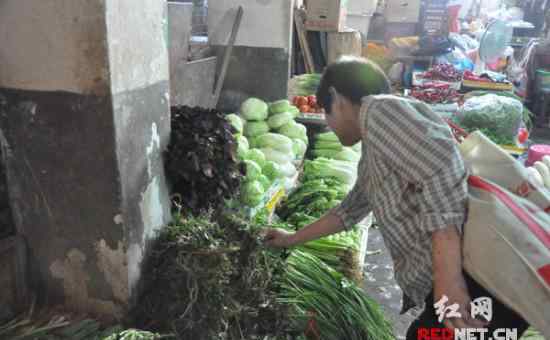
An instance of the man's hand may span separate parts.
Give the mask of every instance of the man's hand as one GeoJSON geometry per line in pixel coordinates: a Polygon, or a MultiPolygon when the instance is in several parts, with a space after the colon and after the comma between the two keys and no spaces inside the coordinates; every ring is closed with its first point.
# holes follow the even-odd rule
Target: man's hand
{"type": "Polygon", "coordinates": [[[292,238],[295,233],[288,232],[282,229],[266,229],[264,239],[267,245],[271,247],[280,248],[285,248],[289,247],[293,245],[292,238]]]}
{"type": "MultiPolygon", "coordinates": [[[[433,287],[435,304],[440,301],[444,295],[449,299],[444,305],[448,307],[454,304],[458,304],[457,312],[462,316],[458,318],[449,317],[443,320],[445,326],[452,329],[459,328],[483,328],[487,324],[471,317],[470,305],[471,301],[463,274],[462,263],[461,239],[456,227],[453,226],[432,232],[433,287]]],[[[444,313],[448,314],[449,309],[446,309],[444,313]]]]}
{"type": "Polygon", "coordinates": [[[450,317],[443,320],[444,326],[451,329],[460,328],[483,328],[487,326],[487,324],[481,321],[471,317],[471,311],[470,307],[471,299],[469,295],[464,277],[461,273],[454,276],[446,276],[440,275],[436,281],[434,281],[434,302],[437,304],[445,295],[448,299],[444,306],[450,306],[457,303],[459,307],[457,311],[461,317],[457,318],[450,317]]]}

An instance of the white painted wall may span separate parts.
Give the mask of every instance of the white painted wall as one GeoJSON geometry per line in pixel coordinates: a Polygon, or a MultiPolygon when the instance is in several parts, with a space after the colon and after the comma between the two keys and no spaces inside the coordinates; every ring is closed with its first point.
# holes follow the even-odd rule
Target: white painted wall
{"type": "Polygon", "coordinates": [[[106,0],[106,8],[107,28],[109,36],[109,51],[110,67],[115,72],[111,72],[111,86],[114,94],[126,91],[145,87],[169,79],[167,37],[168,39],[167,1],[140,1],[138,6],[135,0],[106,0]]]}
{"type": "Polygon", "coordinates": [[[238,46],[277,48],[290,49],[291,41],[293,6],[294,0],[217,0],[208,2],[208,18],[209,40],[211,45],[226,45],[232,28],[238,5],[243,6],[244,12],[236,44],[238,46]]]}
{"type": "Polygon", "coordinates": [[[106,36],[104,21],[104,1],[72,0],[49,0],[45,1],[25,0],[1,0],[0,5],[0,86],[19,89],[53,91],[67,91],[79,93],[95,93],[105,91],[108,81],[106,36]]]}

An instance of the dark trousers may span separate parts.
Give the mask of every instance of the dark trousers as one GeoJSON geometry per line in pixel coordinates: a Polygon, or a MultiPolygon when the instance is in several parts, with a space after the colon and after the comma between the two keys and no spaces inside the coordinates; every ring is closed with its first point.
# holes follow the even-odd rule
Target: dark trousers
{"type": "MultiPolygon", "coordinates": [[[[488,297],[492,299],[492,309],[493,313],[492,320],[487,327],[488,331],[487,336],[491,336],[495,330],[500,328],[517,329],[518,339],[529,326],[525,320],[519,315],[504,305],[490,294],[487,290],[482,287],[468,275],[464,273],[467,286],[471,299],[473,300],[480,297],[488,297]]],[[[433,294],[430,294],[426,300],[426,305],[425,309],[422,313],[411,325],[408,330],[406,340],[418,340],[419,329],[425,328],[429,329],[434,328],[445,328],[444,324],[438,322],[438,318],[435,312],[433,294]]]]}

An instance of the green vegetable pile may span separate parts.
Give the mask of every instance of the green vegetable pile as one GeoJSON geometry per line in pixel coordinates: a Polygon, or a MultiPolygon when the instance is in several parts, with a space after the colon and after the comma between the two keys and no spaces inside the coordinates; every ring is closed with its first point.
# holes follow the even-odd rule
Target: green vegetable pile
{"type": "Polygon", "coordinates": [[[287,316],[287,307],[276,300],[285,267],[283,256],[263,247],[256,225],[232,216],[222,216],[215,222],[210,215],[192,218],[175,217],[175,222],[163,230],[145,268],[146,288],[133,315],[137,324],[146,325],[153,331],[176,334],[178,339],[274,339],[290,332],[287,316]]]}
{"type": "Polygon", "coordinates": [[[287,100],[281,100],[268,104],[257,98],[250,98],[241,104],[240,115],[230,114],[225,117],[234,127],[237,132],[235,136],[238,144],[237,153],[239,160],[244,163],[246,168],[244,181],[241,186],[240,195],[240,202],[251,208],[256,208],[266,201],[269,190],[276,182],[284,185],[293,179],[297,172],[295,161],[304,158],[307,148],[307,135],[305,126],[296,123],[294,119],[300,112],[287,100]]]}
{"type": "Polygon", "coordinates": [[[460,113],[454,116],[454,121],[468,132],[480,130],[496,144],[514,145],[519,129],[522,125],[524,118],[523,105],[519,100],[509,97],[490,93],[479,96],[473,96],[466,100],[460,113]]]}
{"type": "Polygon", "coordinates": [[[321,78],[321,74],[305,74],[294,77],[294,79],[296,82],[296,96],[304,96],[315,95],[320,83],[321,78]]]}
{"type": "Polygon", "coordinates": [[[298,326],[305,330],[305,335],[315,339],[330,340],[336,339],[357,340],[387,340],[394,339],[391,326],[384,316],[377,303],[369,298],[360,287],[329,266],[315,256],[303,251],[295,250],[287,260],[287,272],[283,286],[283,296],[282,301],[293,307],[293,318],[298,326]]]}
{"type": "Polygon", "coordinates": [[[327,132],[316,135],[316,139],[312,153],[314,157],[320,157],[355,163],[359,162],[361,155],[361,144],[358,144],[352,147],[347,147],[343,146],[334,132],[327,132]]]}

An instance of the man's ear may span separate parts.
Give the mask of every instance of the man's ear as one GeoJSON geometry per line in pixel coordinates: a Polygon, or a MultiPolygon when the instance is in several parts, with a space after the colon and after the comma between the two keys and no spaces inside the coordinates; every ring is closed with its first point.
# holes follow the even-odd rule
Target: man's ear
{"type": "Polygon", "coordinates": [[[331,86],[328,90],[331,97],[331,102],[338,107],[341,103],[342,101],[342,97],[335,88],[331,86]]]}

